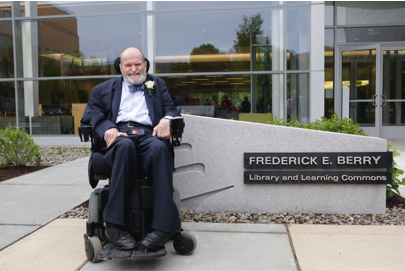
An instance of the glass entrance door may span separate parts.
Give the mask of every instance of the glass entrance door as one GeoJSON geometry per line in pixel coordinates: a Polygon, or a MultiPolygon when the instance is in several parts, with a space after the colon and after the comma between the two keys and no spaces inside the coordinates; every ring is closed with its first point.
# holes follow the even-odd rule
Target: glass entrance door
{"type": "Polygon", "coordinates": [[[379,48],[375,47],[355,47],[340,47],[339,50],[341,73],[337,80],[337,85],[340,92],[336,93],[341,97],[342,105],[342,116],[352,118],[354,123],[358,123],[365,133],[371,136],[379,136],[380,120],[380,103],[378,102],[380,93],[378,93],[379,77],[375,75],[378,69],[377,56],[379,52],[379,48]]]}
{"type": "Polygon", "coordinates": [[[382,124],[380,133],[380,137],[387,138],[405,138],[405,46],[403,47],[383,47],[382,61],[383,65],[382,72],[383,76],[382,99],[382,124]]]}

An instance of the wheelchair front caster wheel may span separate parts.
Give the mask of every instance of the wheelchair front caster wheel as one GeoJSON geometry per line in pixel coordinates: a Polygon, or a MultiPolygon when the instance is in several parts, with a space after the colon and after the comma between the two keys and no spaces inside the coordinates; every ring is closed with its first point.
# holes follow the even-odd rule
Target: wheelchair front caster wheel
{"type": "Polygon", "coordinates": [[[89,238],[85,241],[85,250],[87,258],[89,261],[95,263],[100,261],[98,258],[99,253],[102,251],[102,246],[101,242],[99,238],[94,236],[89,238]]]}
{"type": "Polygon", "coordinates": [[[184,231],[183,232],[176,234],[176,235],[173,241],[173,246],[176,252],[182,255],[189,255],[193,253],[197,245],[197,241],[195,237],[192,233],[184,231]]]}

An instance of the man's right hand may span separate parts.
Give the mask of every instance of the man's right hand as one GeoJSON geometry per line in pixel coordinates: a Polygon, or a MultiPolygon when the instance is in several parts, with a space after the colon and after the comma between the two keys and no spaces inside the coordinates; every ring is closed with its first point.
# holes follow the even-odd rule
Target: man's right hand
{"type": "Polygon", "coordinates": [[[121,135],[128,137],[126,136],[129,136],[125,133],[119,132],[118,129],[114,128],[111,128],[107,130],[104,135],[104,139],[108,148],[115,140],[115,139],[121,135]]]}

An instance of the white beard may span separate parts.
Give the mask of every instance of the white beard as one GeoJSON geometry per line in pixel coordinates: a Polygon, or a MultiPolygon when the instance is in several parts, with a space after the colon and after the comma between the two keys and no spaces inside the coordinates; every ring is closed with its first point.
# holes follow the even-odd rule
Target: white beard
{"type": "Polygon", "coordinates": [[[144,82],[146,78],[146,73],[141,73],[139,70],[135,72],[128,72],[128,73],[124,78],[127,83],[138,85],[144,82]],[[140,74],[140,76],[138,80],[136,81],[129,76],[133,74],[140,74]]]}

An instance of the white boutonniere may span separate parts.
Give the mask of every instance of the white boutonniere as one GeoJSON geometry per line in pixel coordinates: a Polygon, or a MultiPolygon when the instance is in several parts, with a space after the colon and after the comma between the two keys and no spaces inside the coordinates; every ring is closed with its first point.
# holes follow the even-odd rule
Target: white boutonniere
{"type": "Polygon", "coordinates": [[[148,81],[144,83],[146,84],[145,85],[148,90],[149,96],[152,96],[152,90],[154,90],[156,85],[157,84],[153,81],[148,81]]]}

